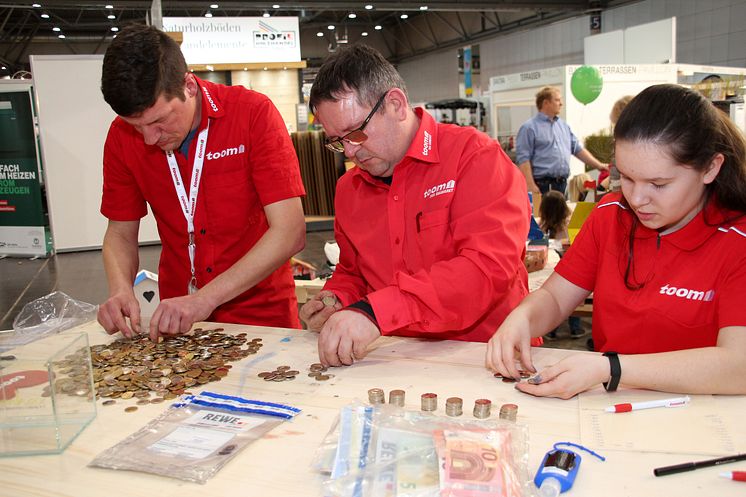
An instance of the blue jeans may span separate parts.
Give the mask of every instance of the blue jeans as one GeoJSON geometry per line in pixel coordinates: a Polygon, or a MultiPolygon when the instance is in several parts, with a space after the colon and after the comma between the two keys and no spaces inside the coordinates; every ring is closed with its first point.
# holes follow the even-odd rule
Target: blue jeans
{"type": "Polygon", "coordinates": [[[567,178],[559,178],[544,177],[540,178],[533,178],[540,191],[543,196],[550,190],[558,191],[564,195],[566,190],[567,184],[567,178]]]}

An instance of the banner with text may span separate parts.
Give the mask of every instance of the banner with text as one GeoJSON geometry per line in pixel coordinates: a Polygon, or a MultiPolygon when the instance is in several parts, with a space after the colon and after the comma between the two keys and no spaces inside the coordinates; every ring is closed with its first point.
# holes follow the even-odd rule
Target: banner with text
{"type": "Polygon", "coordinates": [[[299,37],[299,25],[297,17],[225,17],[203,18],[181,17],[164,17],[163,22],[163,30],[169,32],[179,32],[183,33],[182,51],[188,64],[212,64],[282,62],[296,62],[301,61],[299,37]]]}
{"type": "Polygon", "coordinates": [[[39,174],[39,165],[34,127],[30,86],[26,91],[6,91],[0,87],[0,163],[0,255],[44,256],[51,252],[51,241],[44,212],[39,174]]]}

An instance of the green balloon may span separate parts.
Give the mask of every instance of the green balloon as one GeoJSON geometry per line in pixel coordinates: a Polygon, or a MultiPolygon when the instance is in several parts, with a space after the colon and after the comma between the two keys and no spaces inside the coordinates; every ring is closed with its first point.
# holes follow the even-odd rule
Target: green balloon
{"type": "Polygon", "coordinates": [[[585,105],[592,102],[600,95],[603,84],[603,78],[596,68],[589,66],[581,66],[572,74],[571,81],[571,90],[574,97],[580,102],[585,105]]]}

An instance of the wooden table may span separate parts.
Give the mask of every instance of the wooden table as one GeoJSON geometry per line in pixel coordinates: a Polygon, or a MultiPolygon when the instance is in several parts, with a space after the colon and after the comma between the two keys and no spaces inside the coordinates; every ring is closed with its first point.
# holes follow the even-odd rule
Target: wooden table
{"type": "MultiPolygon", "coordinates": [[[[368,388],[406,389],[408,409],[418,409],[422,392],[436,392],[440,400],[437,414],[443,415],[444,400],[451,396],[463,397],[465,417],[470,415],[475,399],[485,397],[493,401],[493,418],[503,403],[518,403],[518,422],[528,425],[530,441],[529,470],[533,476],[545,452],[557,441],[587,442],[608,459],[603,463],[586,454],[571,496],[727,496],[744,495],[745,485],[718,477],[719,471],[746,469],[745,463],[657,478],[651,472],[656,467],[746,451],[746,432],[737,428],[746,410],[746,396],[693,396],[691,405],[677,409],[654,409],[624,414],[603,414],[602,406],[645,398],[666,398],[674,395],[630,390],[609,394],[599,389],[566,401],[528,396],[495,378],[483,367],[485,344],[450,341],[431,341],[393,337],[378,340],[367,357],[353,366],[333,369],[334,379],[320,383],[301,373],[295,380],[279,383],[262,381],[256,374],[285,364],[304,372],[317,359],[315,334],[304,331],[222,324],[227,332],[247,332],[249,338],[262,337],[264,346],[259,353],[234,364],[229,375],[219,382],[206,385],[205,390],[295,405],[303,412],[242,451],[205,485],[141,473],[86,467],[95,455],[117,443],[168,408],[165,404],[146,405],[133,413],[124,413],[124,407],[135,402],[119,400],[114,406],[103,407],[99,400],[97,417],[61,455],[0,458],[0,496],[100,497],[105,495],[154,497],[255,496],[319,496],[322,478],[311,469],[312,457],[341,407],[357,399],[367,399],[368,388]],[[705,438],[720,438],[711,443],[725,448],[712,452],[698,443],[705,438]],[[658,451],[647,452],[643,446],[664,444],[658,451]]],[[[548,365],[575,351],[539,348],[533,352],[537,365],[548,365]]],[[[94,322],[77,329],[88,333],[92,345],[112,340],[94,322]]]]}

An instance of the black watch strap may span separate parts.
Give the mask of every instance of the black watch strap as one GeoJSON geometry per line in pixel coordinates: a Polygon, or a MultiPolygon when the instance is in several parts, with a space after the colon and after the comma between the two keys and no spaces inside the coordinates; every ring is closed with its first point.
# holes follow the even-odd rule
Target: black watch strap
{"type": "Polygon", "coordinates": [[[618,353],[614,352],[604,352],[603,355],[609,359],[610,367],[610,378],[608,382],[604,382],[603,385],[607,392],[613,392],[617,390],[621,376],[621,367],[619,358],[618,353]]]}

